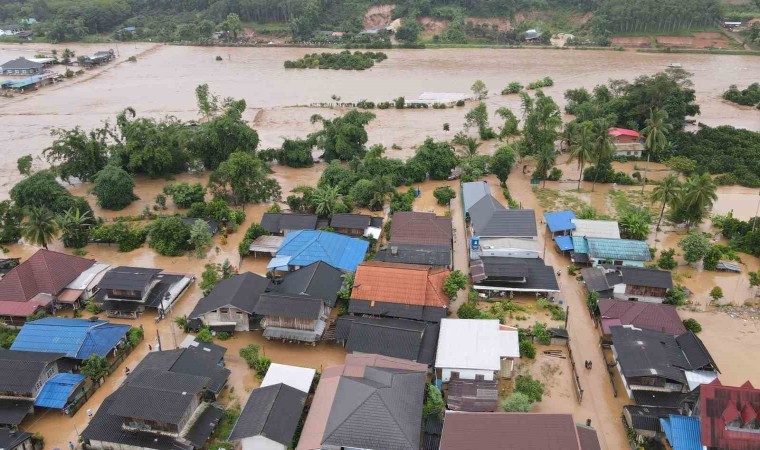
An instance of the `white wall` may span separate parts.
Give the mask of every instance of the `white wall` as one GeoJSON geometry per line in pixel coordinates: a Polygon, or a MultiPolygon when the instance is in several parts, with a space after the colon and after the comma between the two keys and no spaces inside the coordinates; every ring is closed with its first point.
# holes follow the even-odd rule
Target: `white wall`
{"type": "Polygon", "coordinates": [[[288,446],[283,445],[277,442],[262,436],[257,436],[253,437],[247,438],[241,440],[241,446],[242,450],[287,450],[288,446]]]}
{"type": "Polygon", "coordinates": [[[476,375],[483,375],[486,380],[494,380],[494,370],[461,369],[453,368],[442,368],[442,381],[447,382],[450,380],[452,372],[458,372],[461,379],[465,379],[474,380],[476,375]]]}
{"type": "Polygon", "coordinates": [[[476,252],[480,256],[506,257],[519,258],[539,258],[539,251],[516,249],[511,248],[505,249],[493,248],[489,249],[481,249],[476,252]]]}

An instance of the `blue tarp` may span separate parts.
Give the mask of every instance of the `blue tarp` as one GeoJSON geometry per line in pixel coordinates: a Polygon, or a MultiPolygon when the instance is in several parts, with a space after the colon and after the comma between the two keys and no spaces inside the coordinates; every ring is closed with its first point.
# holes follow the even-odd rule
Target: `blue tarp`
{"type": "Polygon", "coordinates": [[[363,261],[369,245],[367,241],[360,239],[348,237],[340,234],[325,231],[313,230],[300,230],[288,233],[276,254],[277,257],[288,256],[292,259],[288,262],[289,267],[300,266],[306,266],[318,261],[322,261],[336,268],[346,271],[355,271],[357,266],[363,261]]]}
{"type": "Polygon", "coordinates": [[[288,256],[277,256],[272,258],[267,266],[267,270],[273,270],[288,271],[288,264],[292,258],[288,256]]]}
{"type": "Polygon", "coordinates": [[[574,248],[573,244],[573,240],[571,236],[558,236],[554,238],[556,244],[560,251],[572,251],[574,248]]]}
{"type": "Polygon", "coordinates": [[[557,232],[574,230],[575,226],[571,220],[576,218],[572,211],[559,211],[546,213],[544,215],[545,220],[550,232],[555,233],[557,232]]]}
{"type": "Polygon", "coordinates": [[[85,359],[94,353],[104,358],[125,337],[130,328],[129,325],[113,324],[103,320],[94,321],[79,319],[55,318],[46,318],[29,322],[22,327],[11,348],[11,350],[62,353],[71,358],[85,359]]]}
{"type": "Polygon", "coordinates": [[[671,414],[668,418],[661,418],[660,421],[667,438],[670,443],[673,450],[702,450],[700,422],[698,418],[671,414]]]}
{"type": "Polygon", "coordinates": [[[59,373],[47,381],[42,388],[35,401],[35,406],[48,408],[63,409],[66,405],[68,400],[76,388],[85,380],[85,376],[80,374],[64,373],[59,373]]]}

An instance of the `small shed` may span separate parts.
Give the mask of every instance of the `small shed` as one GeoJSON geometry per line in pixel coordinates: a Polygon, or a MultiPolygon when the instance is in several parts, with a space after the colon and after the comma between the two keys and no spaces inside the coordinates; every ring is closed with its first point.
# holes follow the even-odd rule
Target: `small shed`
{"type": "Polygon", "coordinates": [[[271,256],[275,256],[277,249],[281,246],[284,239],[284,236],[268,235],[258,236],[249,246],[249,251],[255,253],[267,253],[271,255],[271,256]]]}
{"type": "Polygon", "coordinates": [[[572,211],[557,211],[553,212],[543,213],[547,227],[552,235],[553,236],[557,236],[569,234],[573,230],[575,229],[575,225],[572,220],[576,218],[572,211]]]}

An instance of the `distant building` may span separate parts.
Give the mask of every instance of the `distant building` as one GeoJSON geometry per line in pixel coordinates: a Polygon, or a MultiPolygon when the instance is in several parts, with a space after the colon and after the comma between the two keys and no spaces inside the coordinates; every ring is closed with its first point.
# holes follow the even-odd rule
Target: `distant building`
{"type": "Polygon", "coordinates": [[[44,70],[44,64],[32,61],[22,57],[6,62],[0,66],[3,75],[34,75],[42,73],[44,70]]]}
{"type": "Polygon", "coordinates": [[[531,42],[535,41],[540,40],[541,35],[540,34],[537,30],[533,29],[530,29],[525,32],[524,36],[526,41],[531,42]]]}
{"type": "Polygon", "coordinates": [[[7,24],[5,25],[0,25],[0,36],[13,36],[17,35],[25,30],[24,24],[7,24]]]}
{"type": "Polygon", "coordinates": [[[430,92],[424,92],[416,99],[411,99],[406,101],[406,104],[411,105],[426,105],[429,107],[442,104],[447,106],[452,107],[458,104],[461,104],[465,101],[470,99],[471,97],[463,93],[452,93],[430,92]]]}
{"type": "Polygon", "coordinates": [[[264,213],[260,223],[262,227],[271,234],[283,236],[292,231],[305,230],[315,230],[318,219],[316,215],[310,214],[282,213],[264,213]]]}
{"type": "Polygon", "coordinates": [[[287,234],[275,257],[268,264],[267,269],[279,271],[291,271],[311,264],[318,261],[322,261],[345,272],[352,272],[356,270],[356,266],[363,261],[369,246],[368,241],[326,231],[304,230],[294,231],[287,234]]]}
{"type": "Polygon", "coordinates": [[[608,129],[609,135],[613,138],[616,156],[641,157],[644,150],[645,150],[640,133],[634,130],[613,127],[608,129]]]}

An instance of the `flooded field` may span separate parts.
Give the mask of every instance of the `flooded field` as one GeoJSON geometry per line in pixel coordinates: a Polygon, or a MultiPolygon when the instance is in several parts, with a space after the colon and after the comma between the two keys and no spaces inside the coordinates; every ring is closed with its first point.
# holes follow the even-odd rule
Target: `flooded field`
{"type": "MultiPolygon", "coordinates": [[[[675,59],[673,55],[620,52],[528,50],[391,50],[388,60],[365,72],[282,69],[283,61],[304,55],[306,49],[220,48],[177,47],[149,44],[120,45],[118,61],[73,80],[13,98],[0,98],[0,144],[5,150],[0,157],[0,200],[19,178],[15,160],[26,154],[35,155],[35,168],[47,167],[40,153],[51,142],[50,131],[58,127],[96,127],[130,105],[140,114],[156,117],[171,115],[184,119],[198,118],[193,89],[203,82],[219,95],[245,98],[249,108],[244,115],[261,136],[261,147],[278,146],[284,137],[304,136],[316,128],[308,122],[311,114],[336,115],[342,111],[306,107],[313,102],[327,102],[333,94],[345,101],[367,100],[382,101],[401,96],[414,98],[424,91],[467,92],[474,79],[482,79],[493,92],[486,101],[492,110],[503,105],[519,111],[519,97],[496,94],[510,81],[528,82],[549,75],[556,85],[546,90],[562,107],[566,88],[591,87],[612,78],[629,78],[659,71],[675,59]],[[125,62],[132,55],[137,56],[137,63],[125,62]]],[[[547,262],[560,270],[561,301],[570,308],[570,346],[579,361],[593,360],[595,369],[579,372],[584,402],[576,402],[569,360],[542,356],[531,362],[521,369],[549,382],[546,397],[534,410],[544,412],[572,412],[577,423],[592,419],[604,449],[625,449],[626,439],[618,416],[627,396],[614,397],[598,345],[598,335],[585,309],[586,289],[565,271],[570,260],[555,251],[539,222],[539,241],[547,262]]],[[[705,329],[702,335],[729,383],[740,383],[760,372],[760,362],[741,357],[752,345],[758,322],[733,318],[706,305],[707,292],[717,284],[726,292],[726,301],[740,305],[753,298],[746,276],[706,272],[681,264],[676,270],[678,281],[693,291],[696,312],[685,313],[697,317],[705,329]]],[[[746,111],[723,102],[719,97],[729,84],[748,85],[760,71],[760,59],[747,56],[677,55],[677,60],[692,73],[702,115],[697,119],[711,125],[728,124],[760,131],[760,111],[746,111]]],[[[87,256],[110,264],[155,267],[200,276],[205,264],[228,261],[239,270],[265,274],[268,258],[238,258],[237,247],[249,223],[258,222],[269,205],[246,205],[246,222],[225,241],[217,235],[212,248],[203,260],[190,255],[176,258],[161,257],[147,247],[120,254],[114,246],[87,245],[87,256]]],[[[461,129],[466,108],[439,110],[377,110],[377,118],[368,126],[369,144],[382,143],[391,157],[409,158],[426,136],[448,140],[461,129]],[[451,131],[443,132],[442,123],[451,123],[451,131]]],[[[332,344],[312,347],[267,342],[257,333],[242,333],[221,344],[228,348],[226,362],[232,370],[226,402],[243,402],[257,382],[237,351],[252,342],[263,346],[263,352],[276,362],[320,368],[343,362],[345,350],[332,344]]],[[[94,409],[125,380],[121,367],[73,419],[52,412],[31,418],[24,428],[46,435],[46,448],[65,448],[87,424],[87,408],[94,409]]],[[[576,192],[579,168],[562,156],[557,163],[563,171],[563,180],[545,185],[551,190],[608,214],[614,210],[609,194],[611,186],[583,182],[576,192]]],[[[421,189],[421,197],[415,200],[413,209],[451,215],[455,234],[454,267],[466,271],[468,262],[460,199],[453,200],[451,209],[437,204],[432,194],[436,186],[451,185],[459,194],[458,181],[432,181],[414,185],[421,189]]],[[[125,215],[139,215],[145,206],[151,207],[168,180],[137,177],[135,193],[141,198],[121,212],[98,209],[86,183],[69,187],[74,194],[86,196],[98,215],[109,219],[125,215]]],[[[164,348],[173,348],[185,335],[169,319],[157,323],[149,313],[138,321],[145,327],[146,339],[124,364],[133,368],[160,337],[164,348]]],[[[758,191],[739,187],[721,187],[714,211],[723,214],[733,210],[735,216],[746,219],[755,214],[758,191]]],[[[535,208],[538,222],[543,216],[542,198],[530,185],[531,162],[525,174],[518,163],[508,181],[509,192],[526,208],[535,208]]],[[[325,165],[319,164],[309,169],[295,169],[274,165],[273,176],[281,185],[284,198],[297,185],[315,185],[325,165]]],[[[36,45],[0,46],[0,60],[29,56],[52,47],[36,45]]],[[[202,294],[195,284],[178,302],[172,314],[173,318],[190,313],[202,294]]],[[[665,230],[649,240],[659,249],[675,247],[683,230],[665,230]]],[[[8,247],[10,256],[27,258],[37,249],[22,243],[8,247]]],[[[663,165],[649,164],[649,179],[659,179],[669,173],[663,165]]],[[[617,170],[642,172],[643,162],[616,163],[617,170]]],[[[177,175],[174,180],[206,183],[207,175],[177,175]]],[[[757,258],[741,255],[745,270],[760,268],[757,258]]],[[[103,49],[102,45],[72,46],[79,55],[103,49]]],[[[497,180],[492,176],[487,178],[496,199],[504,198],[497,180]]],[[[495,140],[480,147],[481,153],[491,153],[496,146],[495,140]]],[[[467,297],[463,291],[454,303],[453,310],[467,297]]],[[[177,212],[169,200],[167,214],[177,212]]],[[[50,247],[63,252],[60,241],[50,247]]],[[[516,325],[526,326],[536,318],[532,318],[516,325]]]]}

